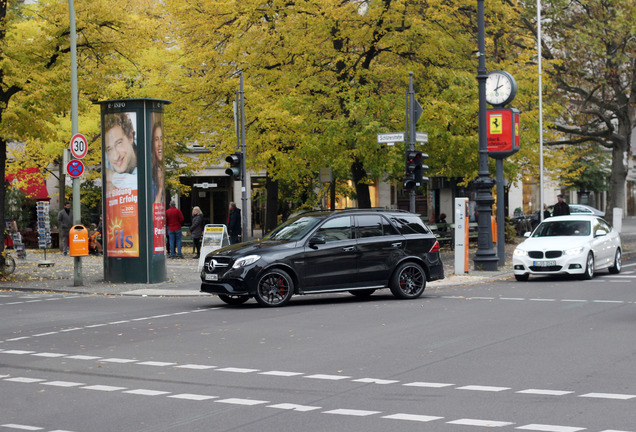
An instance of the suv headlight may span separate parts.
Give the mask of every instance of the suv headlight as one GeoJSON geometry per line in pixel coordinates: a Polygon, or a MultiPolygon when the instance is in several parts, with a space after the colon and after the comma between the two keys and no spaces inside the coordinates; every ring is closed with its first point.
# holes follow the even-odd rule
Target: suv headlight
{"type": "Polygon", "coordinates": [[[513,252],[515,256],[527,256],[528,254],[528,252],[524,250],[517,248],[513,252]]]}
{"type": "Polygon", "coordinates": [[[233,264],[232,268],[236,269],[237,268],[244,267],[253,263],[259,260],[260,259],[260,255],[250,255],[237,259],[233,264]]]}
{"type": "Polygon", "coordinates": [[[584,249],[583,245],[579,247],[574,248],[567,250],[565,250],[564,253],[566,255],[577,255],[582,253],[584,249]]]}

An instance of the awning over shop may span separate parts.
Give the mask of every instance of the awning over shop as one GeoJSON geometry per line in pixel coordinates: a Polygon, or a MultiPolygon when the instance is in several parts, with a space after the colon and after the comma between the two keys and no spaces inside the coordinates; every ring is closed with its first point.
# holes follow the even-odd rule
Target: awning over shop
{"type": "Polygon", "coordinates": [[[17,185],[22,192],[24,192],[27,197],[39,200],[48,200],[50,199],[44,179],[39,168],[29,168],[18,171],[17,175],[10,174],[5,177],[5,181],[17,185]]]}

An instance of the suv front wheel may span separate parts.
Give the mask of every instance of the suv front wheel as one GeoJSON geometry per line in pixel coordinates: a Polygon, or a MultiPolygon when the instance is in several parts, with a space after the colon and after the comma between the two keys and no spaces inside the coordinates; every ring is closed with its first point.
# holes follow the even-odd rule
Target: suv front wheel
{"type": "Polygon", "coordinates": [[[400,299],[414,299],[420,297],[424,292],[426,284],[426,274],[420,265],[412,262],[408,262],[401,264],[393,275],[390,284],[390,289],[394,296],[400,299]]]}

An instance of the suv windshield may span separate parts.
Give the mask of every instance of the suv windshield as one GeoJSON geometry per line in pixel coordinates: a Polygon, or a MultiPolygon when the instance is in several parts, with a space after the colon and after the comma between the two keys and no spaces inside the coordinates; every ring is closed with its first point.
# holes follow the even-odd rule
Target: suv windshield
{"type": "Polygon", "coordinates": [[[266,236],[265,236],[263,240],[278,241],[284,240],[285,241],[293,241],[298,240],[305,236],[310,231],[320,222],[324,219],[322,217],[308,216],[302,216],[302,215],[290,219],[283,224],[279,226],[273,231],[266,236]]]}

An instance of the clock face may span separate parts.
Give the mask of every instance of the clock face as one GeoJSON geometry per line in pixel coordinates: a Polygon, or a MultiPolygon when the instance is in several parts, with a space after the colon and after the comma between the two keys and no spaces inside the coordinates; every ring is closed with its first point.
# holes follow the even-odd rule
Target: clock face
{"type": "Polygon", "coordinates": [[[496,106],[503,106],[512,101],[516,94],[516,83],[513,77],[509,74],[503,71],[494,71],[489,73],[486,82],[486,101],[490,104],[496,106]]]}

